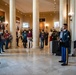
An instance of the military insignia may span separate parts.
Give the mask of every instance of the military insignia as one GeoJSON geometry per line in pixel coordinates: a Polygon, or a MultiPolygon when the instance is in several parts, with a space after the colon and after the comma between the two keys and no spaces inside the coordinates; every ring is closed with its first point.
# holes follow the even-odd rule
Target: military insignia
{"type": "Polygon", "coordinates": [[[66,33],[63,34],[66,35],[66,33]]]}

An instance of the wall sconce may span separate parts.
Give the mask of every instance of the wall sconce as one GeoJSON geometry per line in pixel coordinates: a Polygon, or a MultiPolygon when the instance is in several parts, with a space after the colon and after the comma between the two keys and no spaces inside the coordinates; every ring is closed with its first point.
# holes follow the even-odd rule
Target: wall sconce
{"type": "Polygon", "coordinates": [[[48,28],[49,24],[45,24],[46,30],[48,28]]]}
{"type": "Polygon", "coordinates": [[[6,24],[8,24],[7,20],[5,23],[6,24]]]}
{"type": "Polygon", "coordinates": [[[8,26],[8,22],[7,21],[5,22],[6,28],[8,26]]]}
{"type": "Polygon", "coordinates": [[[72,20],[73,13],[71,11],[69,14],[68,12],[68,16],[70,20],[71,22],[72,20]]]}

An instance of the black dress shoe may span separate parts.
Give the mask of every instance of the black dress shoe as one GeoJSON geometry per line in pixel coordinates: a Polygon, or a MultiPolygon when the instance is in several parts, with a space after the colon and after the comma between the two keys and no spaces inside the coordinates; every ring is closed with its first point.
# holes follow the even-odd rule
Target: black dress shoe
{"type": "Polygon", "coordinates": [[[4,49],[8,49],[10,48],[6,48],[4,49]]]}
{"type": "Polygon", "coordinates": [[[63,61],[58,61],[61,63],[63,63],[63,61]]]}
{"type": "Polygon", "coordinates": [[[67,66],[69,64],[63,64],[65,63],[61,64],[61,66],[67,66]]]}
{"type": "Polygon", "coordinates": [[[4,52],[6,51],[1,51],[4,52]]]}

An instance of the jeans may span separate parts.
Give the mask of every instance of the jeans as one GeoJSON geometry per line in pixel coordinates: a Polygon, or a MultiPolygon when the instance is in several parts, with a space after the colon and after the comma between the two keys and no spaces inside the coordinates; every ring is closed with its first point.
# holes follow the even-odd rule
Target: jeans
{"type": "Polygon", "coordinates": [[[26,48],[27,42],[27,40],[24,40],[23,43],[24,48],[26,48]]]}
{"type": "Polygon", "coordinates": [[[32,41],[31,40],[33,39],[27,39],[28,43],[28,48],[32,48],[32,41]]]}
{"type": "Polygon", "coordinates": [[[41,39],[41,48],[44,48],[44,40],[41,39]]]}
{"type": "Polygon", "coordinates": [[[0,42],[0,52],[1,54],[2,46],[2,42],[0,42]]]}
{"type": "Polygon", "coordinates": [[[6,47],[4,48],[8,49],[9,40],[7,38],[6,43],[6,47]]]}

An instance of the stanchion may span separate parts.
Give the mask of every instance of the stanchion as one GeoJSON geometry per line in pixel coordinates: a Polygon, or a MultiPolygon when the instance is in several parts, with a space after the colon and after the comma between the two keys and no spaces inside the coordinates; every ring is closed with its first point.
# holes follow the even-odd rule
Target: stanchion
{"type": "Polygon", "coordinates": [[[68,66],[68,48],[66,48],[66,63],[68,66]]]}

